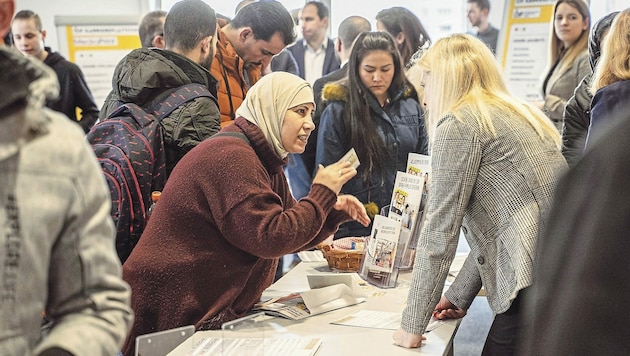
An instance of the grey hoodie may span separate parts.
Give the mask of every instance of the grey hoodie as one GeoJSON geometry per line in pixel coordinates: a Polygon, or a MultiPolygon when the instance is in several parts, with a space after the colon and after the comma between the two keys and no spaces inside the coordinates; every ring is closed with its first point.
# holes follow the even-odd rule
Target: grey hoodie
{"type": "Polygon", "coordinates": [[[121,267],[114,248],[114,229],[110,214],[110,200],[104,178],[80,127],[61,114],[44,108],[45,99],[54,97],[58,91],[55,74],[43,64],[0,47],[0,241],[0,355],[32,355],[51,348],[61,348],[75,355],[115,355],[127,334],[132,318],[129,287],[121,278],[121,267]],[[53,323],[48,336],[44,338],[39,334],[43,311],[53,323]]]}

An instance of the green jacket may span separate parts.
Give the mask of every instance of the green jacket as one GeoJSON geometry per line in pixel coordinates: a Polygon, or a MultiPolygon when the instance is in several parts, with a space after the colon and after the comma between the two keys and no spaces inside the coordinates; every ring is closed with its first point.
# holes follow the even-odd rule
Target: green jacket
{"type": "MultiPolygon", "coordinates": [[[[134,103],[145,108],[156,96],[167,90],[175,88],[185,84],[196,83],[207,86],[210,92],[216,97],[217,93],[217,82],[207,69],[181,55],[171,51],[154,48],[134,50],[119,62],[115,70],[112,82],[113,89],[108,96],[100,112],[99,118],[101,122],[122,103],[134,103]]],[[[200,97],[183,105],[162,121],[167,160],[167,172],[170,173],[177,162],[189,151],[205,139],[210,137],[220,130],[220,116],[219,109],[214,101],[206,97],[200,97]]]]}

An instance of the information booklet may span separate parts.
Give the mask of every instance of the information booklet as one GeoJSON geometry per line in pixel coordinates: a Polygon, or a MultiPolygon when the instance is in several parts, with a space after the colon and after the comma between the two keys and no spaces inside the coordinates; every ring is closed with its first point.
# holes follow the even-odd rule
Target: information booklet
{"type": "Polygon", "coordinates": [[[363,302],[368,298],[358,283],[350,274],[323,274],[321,275],[307,276],[311,290],[270,299],[255,305],[253,311],[263,311],[265,314],[282,317],[293,320],[300,320],[311,316],[353,305],[363,302]]]}
{"type": "Polygon", "coordinates": [[[398,274],[398,270],[395,266],[395,262],[398,251],[398,243],[401,230],[401,222],[381,215],[375,215],[371,234],[368,238],[366,252],[363,257],[359,275],[369,283],[382,288],[394,288],[398,274]]]}
{"type": "Polygon", "coordinates": [[[421,204],[424,182],[421,177],[403,172],[397,172],[388,218],[401,222],[401,228],[411,230],[414,225],[421,204]]]}
{"type": "MultiPolygon", "coordinates": [[[[359,311],[335,321],[330,324],[359,327],[380,329],[395,330],[400,327],[402,314],[399,312],[392,312],[368,310],[359,310],[359,311]]],[[[446,322],[433,318],[432,317],[426,329],[427,333],[442,325],[446,322]]]]}
{"type": "Polygon", "coordinates": [[[421,184],[422,196],[417,212],[407,225],[409,229],[402,229],[400,239],[401,251],[405,252],[400,254],[400,258],[397,262],[397,266],[402,270],[407,270],[412,268],[414,262],[417,243],[420,231],[424,208],[426,202],[431,179],[431,156],[413,153],[409,153],[407,164],[407,173],[420,177],[422,180],[421,184]]]}
{"type": "MultiPolygon", "coordinates": [[[[242,317],[222,324],[220,333],[213,331],[210,337],[199,336],[195,334],[175,349],[178,355],[183,354],[194,356],[213,356],[217,355],[228,356],[232,355],[237,356],[245,355],[250,356],[314,356],[322,343],[322,339],[317,337],[301,337],[285,334],[280,337],[268,336],[267,332],[274,327],[272,318],[266,317],[264,313],[260,312],[242,317]]],[[[154,352],[145,353],[141,355],[165,355],[165,348],[157,348],[154,352]]]]}
{"type": "Polygon", "coordinates": [[[409,153],[407,163],[407,173],[418,176],[422,177],[424,179],[425,176],[430,176],[431,170],[431,157],[427,155],[420,154],[414,153],[409,153]]]}

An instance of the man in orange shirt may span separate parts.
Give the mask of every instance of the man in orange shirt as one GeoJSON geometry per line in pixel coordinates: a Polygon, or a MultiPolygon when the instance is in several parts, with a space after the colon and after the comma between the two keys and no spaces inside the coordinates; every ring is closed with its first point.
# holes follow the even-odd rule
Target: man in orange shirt
{"type": "Polygon", "coordinates": [[[267,66],[274,55],[278,53],[295,39],[293,18],[283,5],[275,1],[263,1],[250,4],[240,9],[232,21],[224,26],[218,25],[217,33],[218,39],[216,55],[211,67],[211,74],[219,80],[218,98],[221,115],[221,127],[228,126],[235,118],[235,112],[241,104],[248,89],[260,78],[262,68],[267,66]]]}

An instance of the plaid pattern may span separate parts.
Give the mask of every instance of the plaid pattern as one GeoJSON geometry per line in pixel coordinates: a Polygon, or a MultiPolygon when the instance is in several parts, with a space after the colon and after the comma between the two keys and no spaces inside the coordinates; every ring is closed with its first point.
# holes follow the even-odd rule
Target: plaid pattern
{"type": "Polygon", "coordinates": [[[437,126],[432,147],[432,178],[423,226],[421,230],[408,301],[402,320],[402,329],[415,334],[422,334],[442,293],[444,282],[456,251],[460,226],[471,248],[471,252],[456,280],[447,293],[447,298],[461,308],[468,308],[483,284],[493,313],[501,313],[507,310],[518,291],[531,284],[532,269],[539,224],[549,208],[556,181],[566,167],[566,162],[552,140],[540,138],[530,126],[508,113],[492,111],[496,135],[481,129],[473,116],[467,114],[459,120],[450,114],[441,119],[437,126]]]}

